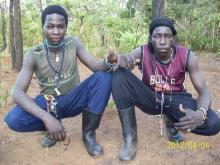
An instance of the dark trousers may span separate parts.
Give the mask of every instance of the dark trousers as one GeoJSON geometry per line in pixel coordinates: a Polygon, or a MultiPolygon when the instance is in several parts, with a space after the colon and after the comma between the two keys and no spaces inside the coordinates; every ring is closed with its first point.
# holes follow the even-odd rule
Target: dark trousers
{"type": "MultiPolygon", "coordinates": [[[[111,92],[111,77],[112,77],[110,73],[102,72],[96,72],[88,78],[67,94],[56,97],[57,104],[56,106],[58,115],[57,119],[59,120],[64,118],[71,117],[75,116],[82,112],[82,110],[86,109],[94,113],[102,114],[108,102],[111,92]]],[[[23,132],[41,131],[45,130],[44,123],[38,118],[27,112],[21,107],[21,106],[17,105],[11,109],[5,117],[5,121],[11,129],[16,131],[23,132]]],[[[34,100],[37,105],[41,107],[42,110],[47,110],[47,106],[46,101],[43,95],[38,95],[34,100]]],[[[52,112],[51,115],[55,115],[52,112]]]]}
{"type": "MultiPolygon", "coordinates": [[[[118,110],[122,110],[132,106],[136,106],[140,109],[145,113],[152,115],[161,114],[161,102],[160,104],[161,97],[161,93],[155,93],[152,89],[148,87],[139,79],[135,75],[129,71],[124,69],[120,69],[112,73],[112,95],[118,110]]],[[[183,108],[188,108],[195,111],[197,109],[196,100],[190,94],[185,91],[176,93],[169,94],[165,94],[164,98],[163,111],[162,113],[170,116],[174,122],[178,122],[179,119],[185,115],[179,110],[179,104],[183,104],[183,108]]],[[[207,118],[204,124],[191,131],[192,132],[197,134],[206,135],[214,135],[218,133],[220,129],[220,120],[215,112],[209,109],[207,114],[207,118]]]]}

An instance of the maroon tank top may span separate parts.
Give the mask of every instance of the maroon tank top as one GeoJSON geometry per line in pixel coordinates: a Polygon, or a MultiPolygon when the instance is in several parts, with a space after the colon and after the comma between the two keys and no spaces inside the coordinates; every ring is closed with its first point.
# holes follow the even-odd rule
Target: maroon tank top
{"type": "Polygon", "coordinates": [[[154,90],[160,92],[160,91],[169,92],[178,92],[184,90],[184,81],[186,77],[186,72],[188,56],[189,49],[182,47],[179,45],[174,46],[174,52],[172,57],[170,61],[166,64],[163,63],[156,59],[153,54],[149,52],[149,47],[147,44],[143,46],[142,67],[141,65],[142,71],[142,81],[148,86],[154,90]]]}

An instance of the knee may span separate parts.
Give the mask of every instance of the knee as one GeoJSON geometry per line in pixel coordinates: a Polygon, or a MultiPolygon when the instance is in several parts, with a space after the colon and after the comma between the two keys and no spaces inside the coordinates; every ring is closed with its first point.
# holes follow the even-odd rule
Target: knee
{"type": "Polygon", "coordinates": [[[218,118],[214,118],[216,119],[210,119],[212,120],[208,122],[207,125],[209,129],[208,134],[209,136],[216,135],[220,130],[220,119],[218,118]]]}
{"type": "Polygon", "coordinates": [[[30,126],[28,120],[28,118],[24,118],[24,114],[25,115],[22,108],[19,106],[17,105],[11,109],[7,114],[4,119],[5,123],[7,124],[9,128],[17,132],[28,132],[29,126],[30,126]]]}
{"type": "Polygon", "coordinates": [[[22,131],[19,129],[19,125],[17,121],[19,120],[17,120],[18,118],[15,114],[10,111],[6,116],[4,120],[6,124],[7,124],[9,128],[15,131],[20,132],[22,131]]]}
{"type": "Polygon", "coordinates": [[[106,89],[111,88],[112,78],[112,74],[108,72],[99,71],[95,73],[94,72],[94,76],[98,82],[98,83],[100,86],[101,87],[106,88],[108,88],[106,89]]]}
{"type": "Polygon", "coordinates": [[[112,88],[117,89],[120,85],[121,83],[122,85],[125,80],[126,82],[126,78],[129,73],[129,71],[125,69],[119,69],[115,71],[112,73],[112,88]]]}

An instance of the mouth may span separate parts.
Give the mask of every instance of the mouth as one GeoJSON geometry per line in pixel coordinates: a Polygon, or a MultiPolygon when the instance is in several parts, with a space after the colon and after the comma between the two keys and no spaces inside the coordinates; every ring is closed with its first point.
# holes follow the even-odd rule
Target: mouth
{"type": "Polygon", "coordinates": [[[60,38],[51,38],[50,40],[50,44],[53,45],[57,45],[61,43],[62,39],[60,38]]]}
{"type": "Polygon", "coordinates": [[[62,40],[59,38],[52,38],[51,41],[54,42],[58,42],[62,40]]]}
{"type": "Polygon", "coordinates": [[[169,50],[166,48],[159,48],[161,49],[157,49],[157,51],[161,52],[165,52],[169,50]]]}

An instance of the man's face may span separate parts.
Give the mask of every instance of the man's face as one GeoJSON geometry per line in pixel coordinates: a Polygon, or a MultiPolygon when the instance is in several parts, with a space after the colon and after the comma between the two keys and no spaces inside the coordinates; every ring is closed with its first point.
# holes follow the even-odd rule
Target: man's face
{"type": "Polygon", "coordinates": [[[65,22],[65,18],[62,15],[54,13],[46,16],[45,22],[43,26],[43,31],[45,38],[47,38],[49,42],[53,45],[57,45],[61,42],[64,37],[66,33],[66,29],[67,29],[65,22]]]}
{"type": "Polygon", "coordinates": [[[155,52],[159,54],[165,54],[170,53],[171,47],[174,42],[174,35],[173,37],[172,32],[170,28],[166,26],[160,26],[158,27],[153,30],[152,37],[152,44],[155,52]]]}

